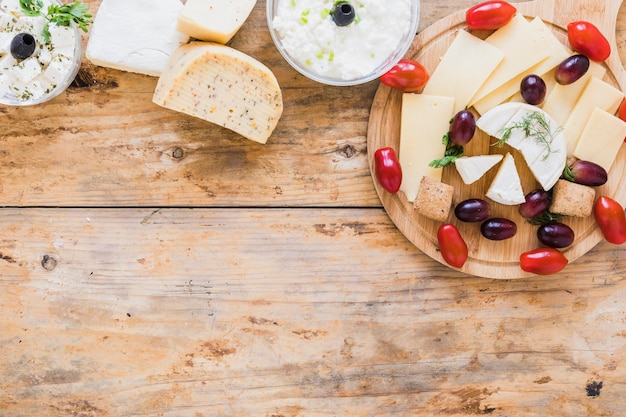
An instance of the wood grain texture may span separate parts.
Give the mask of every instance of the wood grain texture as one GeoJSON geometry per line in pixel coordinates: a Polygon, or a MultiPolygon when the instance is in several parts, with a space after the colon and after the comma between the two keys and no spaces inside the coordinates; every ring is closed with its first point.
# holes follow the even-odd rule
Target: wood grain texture
{"type": "MultiPolygon", "coordinates": [[[[505,241],[491,241],[482,237],[478,225],[465,223],[457,220],[452,211],[445,222],[456,224],[470,249],[469,257],[461,270],[470,274],[484,277],[506,279],[532,276],[519,268],[519,254],[536,248],[540,245],[536,235],[536,227],[529,224],[519,215],[517,206],[506,206],[491,201],[492,217],[500,217],[513,220],[517,225],[517,232],[514,237],[505,241]]],[[[593,2],[584,2],[585,8],[577,1],[538,0],[519,4],[517,10],[530,18],[541,17],[563,43],[567,44],[566,25],[573,20],[588,20],[594,22],[607,36],[613,46],[613,52],[605,64],[607,70],[606,81],[621,90],[626,90],[626,75],[618,54],[614,35],[620,2],[600,0],[593,2]]],[[[443,263],[437,240],[437,230],[441,223],[418,214],[402,192],[392,195],[375,182],[375,187],[389,215],[405,236],[421,250],[443,263]]],[[[400,151],[400,134],[402,93],[381,84],[373,101],[368,132],[368,149],[374,149],[389,146],[400,151]]],[[[423,64],[430,73],[434,72],[440,60],[460,30],[466,30],[464,11],[459,11],[440,20],[419,33],[407,55],[423,64]]],[[[465,147],[465,155],[505,154],[510,152],[514,155],[525,193],[541,188],[524,162],[523,156],[509,147],[494,147],[489,136],[478,129],[472,142],[465,147]]],[[[573,229],[576,237],[572,245],[562,251],[570,261],[577,260],[604,238],[591,215],[586,218],[570,218],[562,220],[573,229]]],[[[442,181],[454,187],[453,205],[470,198],[484,198],[497,170],[493,169],[473,184],[466,186],[453,165],[443,168],[442,181]]],[[[622,147],[609,174],[610,182],[596,189],[597,196],[607,195],[626,205],[626,145],[622,147]]],[[[373,152],[368,159],[373,171],[373,152]]]]}
{"type": "Polygon", "coordinates": [[[178,210],[57,209],[52,217],[47,209],[0,209],[1,253],[0,305],[2,313],[0,377],[0,416],[41,416],[358,416],[391,415],[596,416],[617,415],[626,405],[623,394],[626,354],[623,306],[626,264],[623,250],[607,244],[598,245],[591,256],[598,261],[578,264],[575,273],[527,280],[497,281],[463,277],[418,252],[402,237],[383,210],[366,209],[335,212],[323,209],[269,210],[224,209],[178,210]],[[591,382],[602,383],[598,398],[587,395],[586,389],[591,382]]]}
{"type": "MultiPolygon", "coordinates": [[[[283,62],[267,34],[263,0],[231,44],[266,62],[278,76],[288,104],[275,137],[262,147],[209,125],[147,104],[156,80],[83,64],[81,75],[67,93],[48,105],[26,109],[0,108],[0,353],[0,417],[225,417],[398,416],[593,417],[618,416],[626,407],[623,394],[626,377],[626,305],[626,247],[601,243],[559,275],[508,281],[475,278],[439,264],[406,240],[382,208],[368,171],[366,133],[377,82],[350,89],[323,87],[304,79],[283,62]]],[[[472,0],[423,0],[420,31],[451,13],[476,3],[472,0]]],[[[617,22],[617,42],[621,57],[626,53],[626,8],[621,6],[617,22]]],[[[86,0],[95,9],[100,0],[86,0]]]]}

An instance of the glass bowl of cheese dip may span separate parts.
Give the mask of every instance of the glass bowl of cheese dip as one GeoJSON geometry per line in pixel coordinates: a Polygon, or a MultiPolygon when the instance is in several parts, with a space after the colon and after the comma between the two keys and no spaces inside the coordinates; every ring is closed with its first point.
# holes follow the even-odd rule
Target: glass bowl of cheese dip
{"type": "MultiPolygon", "coordinates": [[[[81,65],[82,51],[82,40],[78,26],[59,26],[51,22],[47,26],[47,34],[43,35],[47,20],[41,15],[29,16],[21,9],[19,0],[0,0],[0,104],[15,106],[26,106],[38,104],[48,101],[62,93],[73,81],[81,65]]],[[[63,4],[57,0],[43,0],[42,14],[46,12],[49,5],[53,4],[58,5],[63,4]]]]}
{"type": "Polygon", "coordinates": [[[270,34],[277,48],[285,60],[296,70],[310,79],[325,84],[339,86],[348,86],[362,84],[378,78],[386,72],[403,57],[411,45],[417,30],[420,12],[420,0],[268,0],[266,4],[267,20],[270,34]]]}

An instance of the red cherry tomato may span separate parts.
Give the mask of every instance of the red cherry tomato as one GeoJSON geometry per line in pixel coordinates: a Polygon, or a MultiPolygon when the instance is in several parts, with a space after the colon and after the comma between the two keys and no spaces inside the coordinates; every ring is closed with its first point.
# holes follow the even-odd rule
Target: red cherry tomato
{"type": "Polygon", "coordinates": [[[468,247],[458,230],[453,224],[444,224],[439,227],[437,234],[438,242],[440,251],[445,261],[450,265],[457,268],[461,268],[465,263],[468,257],[468,247]]]}
{"type": "Polygon", "coordinates": [[[621,244],[626,242],[626,215],[624,209],[617,201],[605,196],[601,196],[594,205],[594,217],[606,240],[611,243],[616,244],[621,244]]]}
{"type": "Polygon", "coordinates": [[[548,275],[556,273],[560,271],[566,267],[568,263],[568,259],[557,249],[547,247],[545,248],[542,247],[522,253],[520,256],[520,267],[524,271],[540,275],[548,275]]]}
{"type": "Polygon", "coordinates": [[[466,13],[466,22],[469,29],[476,30],[495,30],[507,24],[517,12],[516,8],[511,4],[505,1],[499,1],[487,1],[476,5],[468,9],[466,13]]]}
{"type": "MultiPolygon", "coordinates": [[[[626,100],[623,100],[618,110],[617,115],[621,120],[626,121],[626,100]]],[[[626,143],[626,136],[624,140],[626,143]]]]}
{"type": "Polygon", "coordinates": [[[393,148],[385,147],[377,150],[374,155],[374,165],[376,177],[379,183],[384,189],[393,194],[399,190],[402,180],[402,170],[393,148]]]}
{"type": "Polygon", "coordinates": [[[414,92],[425,86],[430,77],[424,66],[419,63],[419,62],[407,59],[402,59],[387,72],[380,77],[381,82],[386,85],[404,92],[414,92]]]}
{"type": "Polygon", "coordinates": [[[576,51],[586,56],[591,60],[598,62],[604,61],[609,57],[611,50],[610,44],[606,38],[594,24],[586,21],[575,21],[568,23],[567,28],[568,40],[572,48],[576,51]]]}

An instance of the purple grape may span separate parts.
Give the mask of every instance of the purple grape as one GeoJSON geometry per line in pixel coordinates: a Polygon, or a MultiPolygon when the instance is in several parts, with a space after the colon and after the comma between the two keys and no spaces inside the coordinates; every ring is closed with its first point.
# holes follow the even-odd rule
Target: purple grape
{"type": "Polygon", "coordinates": [[[569,57],[560,63],[555,72],[555,78],[557,82],[562,85],[568,85],[573,83],[582,77],[588,70],[590,65],[590,61],[585,55],[577,54],[569,57]]]}
{"type": "Polygon", "coordinates": [[[525,202],[519,205],[519,212],[521,216],[527,219],[531,219],[539,215],[545,211],[550,207],[551,201],[551,195],[547,192],[542,189],[537,189],[528,193],[525,197],[525,202]]]}
{"type": "Polygon", "coordinates": [[[541,104],[544,100],[546,95],[547,89],[546,85],[544,81],[541,77],[537,75],[532,74],[524,77],[520,84],[520,91],[522,96],[527,103],[533,105],[537,105],[541,104]]]}
{"type": "Polygon", "coordinates": [[[565,178],[576,183],[589,186],[600,186],[606,183],[608,179],[607,171],[601,166],[590,161],[576,160],[569,167],[569,172],[564,175],[565,178]]]}
{"type": "Polygon", "coordinates": [[[575,235],[573,230],[565,224],[559,222],[553,221],[540,226],[537,230],[537,237],[541,243],[547,246],[555,248],[564,248],[571,245],[573,243],[575,235]]]}
{"type": "Polygon", "coordinates": [[[469,110],[460,110],[454,117],[451,123],[449,131],[449,140],[455,144],[463,146],[470,142],[474,135],[476,127],[476,123],[474,115],[469,110]]]}
{"type": "Polygon", "coordinates": [[[463,222],[481,222],[487,219],[490,215],[490,206],[487,201],[480,199],[467,199],[457,204],[454,210],[456,217],[463,222]]]}
{"type": "Polygon", "coordinates": [[[481,232],[484,237],[491,240],[503,240],[511,238],[516,234],[517,230],[516,223],[508,219],[502,218],[492,218],[485,221],[481,224],[481,232]]]}

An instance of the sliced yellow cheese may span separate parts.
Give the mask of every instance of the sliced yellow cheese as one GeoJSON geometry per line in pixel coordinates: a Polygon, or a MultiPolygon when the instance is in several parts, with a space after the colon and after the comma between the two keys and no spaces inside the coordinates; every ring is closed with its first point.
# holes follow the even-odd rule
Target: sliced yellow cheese
{"type": "Polygon", "coordinates": [[[187,0],[183,8],[178,17],[177,30],[199,40],[210,41],[225,44],[229,41],[241,27],[248,17],[256,3],[256,0],[187,0]]]}
{"type": "Polygon", "coordinates": [[[429,163],[433,160],[442,158],[445,152],[445,146],[442,142],[443,136],[449,131],[450,121],[454,113],[454,98],[450,97],[405,93],[402,97],[401,122],[401,132],[399,150],[399,160],[403,170],[403,176],[400,189],[405,195],[408,201],[413,202],[417,195],[420,182],[423,176],[428,176],[441,181],[442,169],[429,167],[429,163]]]}
{"type": "Polygon", "coordinates": [[[423,91],[424,94],[451,97],[455,97],[455,113],[465,108],[478,89],[487,79],[502,60],[504,56],[503,52],[475,36],[463,30],[460,30],[433,73],[423,91]]]}
{"type": "Polygon", "coordinates": [[[591,77],[585,87],[570,114],[566,122],[563,126],[565,135],[567,142],[567,150],[570,154],[574,152],[582,132],[586,125],[592,113],[596,107],[606,111],[611,114],[615,113],[624,97],[624,93],[608,83],[596,77],[591,77]]]}
{"type": "Polygon", "coordinates": [[[573,153],[577,158],[593,162],[601,166],[608,172],[610,169],[623,143],[626,136],[626,122],[599,108],[595,108],[592,112],[581,135],[580,139],[573,153]]]}
{"type": "Polygon", "coordinates": [[[503,160],[495,177],[486,194],[487,197],[494,201],[504,205],[516,205],[525,202],[525,197],[519,176],[513,156],[508,152],[503,160]]]}
{"type": "Polygon", "coordinates": [[[466,155],[455,160],[455,166],[464,183],[469,185],[477,181],[499,162],[502,160],[503,156],[500,154],[494,154],[492,155],[480,155],[467,157],[466,155]]]}
{"type": "Polygon", "coordinates": [[[193,42],[179,48],[171,55],[167,65],[160,77],[153,98],[153,102],[164,107],[206,120],[229,129],[247,138],[260,143],[265,143],[275,128],[282,114],[283,106],[281,90],[273,73],[263,64],[251,57],[239,51],[224,45],[206,42],[193,42]]]}
{"type": "MultiPolygon", "coordinates": [[[[574,83],[567,85],[560,85],[557,83],[549,92],[541,108],[548,113],[560,126],[564,126],[571,112],[591,77],[596,77],[601,80],[607,71],[604,66],[594,61],[590,61],[590,66],[586,74],[574,83]]],[[[550,77],[554,79],[554,74],[550,77]]]]}
{"type": "MultiPolygon", "coordinates": [[[[549,51],[542,45],[544,40],[540,34],[533,30],[523,15],[517,13],[508,24],[497,30],[484,40],[504,52],[505,56],[501,63],[471,99],[469,104],[473,105],[495,90],[548,57],[549,51]]],[[[475,55],[479,61],[479,55],[475,55]]]]}
{"type": "Polygon", "coordinates": [[[570,50],[559,41],[548,26],[538,17],[529,22],[529,29],[541,39],[541,47],[548,52],[548,57],[535,65],[515,76],[478,101],[473,104],[478,113],[483,114],[490,109],[504,102],[519,91],[521,82],[525,76],[532,74],[541,76],[546,83],[547,89],[557,82],[554,79],[554,74],[550,77],[548,73],[570,55],[570,50]]]}

